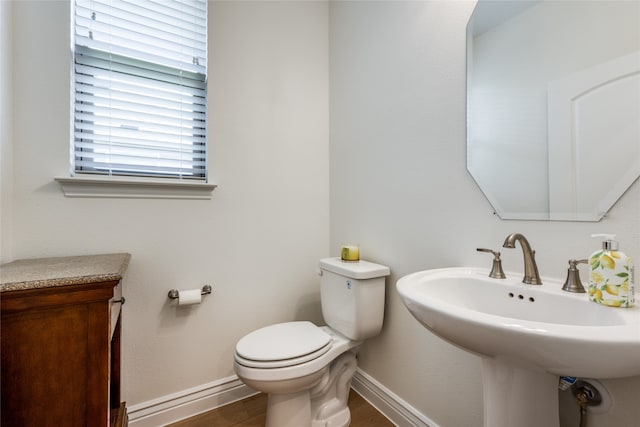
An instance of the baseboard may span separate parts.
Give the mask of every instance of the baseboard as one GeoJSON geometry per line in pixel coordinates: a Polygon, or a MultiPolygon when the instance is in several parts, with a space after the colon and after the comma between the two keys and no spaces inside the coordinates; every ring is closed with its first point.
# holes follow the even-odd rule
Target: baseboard
{"type": "Polygon", "coordinates": [[[178,392],[128,407],[129,427],[160,427],[187,418],[248,397],[257,393],[245,385],[234,375],[223,379],[178,392]]]}
{"type": "Polygon", "coordinates": [[[358,368],[355,374],[351,385],[353,389],[398,427],[440,427],[435,422],[424,415],[374,379],[363,371],[358,368]]]}
{"type": "MultiPolygon", "coordinates": [[[[245,385],[234,375],[226,378],[128,407],[129,427],[159,427],[181,420],[254,395],[256,392],[245,385]]],[[[398,427],[440,427],[436,423],[425,416],[363,371],[358,368],[352,382],[352,388],[398,427]]]]}

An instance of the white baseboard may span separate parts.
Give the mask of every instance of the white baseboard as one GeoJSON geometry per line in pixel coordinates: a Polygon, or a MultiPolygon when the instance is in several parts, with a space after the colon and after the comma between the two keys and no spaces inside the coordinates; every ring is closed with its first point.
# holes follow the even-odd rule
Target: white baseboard
{"type": "MultiPolygon", "coordinates": [[[[130,427],[159,427],[191,417],[254,395],[256,392],[245,385],[234,375],[229,377],[213,382],[178,392],[128,407],[129,423],[130,427]]],[[[358,368],[352,382],[352,388],[398,427],[439,427],[436,423],[425,416],[370,376],[358,368]]]]}
{"type": "Polygon", "coordinates": [[[187,418],[248,397],[257,393],[245,385],[234,375],[229,377],[213,382],[178,392],[145,402],[127,407],[130,427],[160,427],[187,418]]]}
{"type": "Polygon", "coordinates": [[[424,415],[363,371],[358,368],[351,384],[353,389],[398,427],[440,427],[435,422],[424,415]]]}

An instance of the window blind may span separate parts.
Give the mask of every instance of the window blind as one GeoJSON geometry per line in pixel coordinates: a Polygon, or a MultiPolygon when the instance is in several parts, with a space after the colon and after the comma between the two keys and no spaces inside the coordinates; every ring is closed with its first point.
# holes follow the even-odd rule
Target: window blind
{"type": "Polygon", "coordinates": [[[75,0],[74,7],[74,138],[72,158],[75,173],[168,177],[206,180],[206,118],[207,114],[206,89],[207,52],[206,45],[207,20],[207,0],[75,0]]]}

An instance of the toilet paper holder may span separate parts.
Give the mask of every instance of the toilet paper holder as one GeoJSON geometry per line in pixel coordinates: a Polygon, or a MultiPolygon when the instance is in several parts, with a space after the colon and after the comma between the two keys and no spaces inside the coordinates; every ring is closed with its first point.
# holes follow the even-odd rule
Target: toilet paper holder
{"type": "MultiPolygon", "coordinates": [[[[179,297],[179,291],[176,289],[170,289],[168,293],[168,297],[171,299],[178,299],[179,297]]],[[[212,292],[212,287],[209,285],[204,285],[201,290],[201,295],[205,295],[213,293],[212,292]]]]}

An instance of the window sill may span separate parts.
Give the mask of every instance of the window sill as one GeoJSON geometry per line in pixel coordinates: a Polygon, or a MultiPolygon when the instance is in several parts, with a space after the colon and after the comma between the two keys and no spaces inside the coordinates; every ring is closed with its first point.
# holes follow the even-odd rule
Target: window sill
{"type": "Polygon", "coordinates": [[[60,185],[65,197],[86,198],[117,198],[182,199],[199,199],[204,200],[211,199],[213,191],[218,185],[201,182],[194,182],[186,180],[162,179],[156,178],[115,177],[97,176],[76,176],[72,177],[56,177],[55,179],[60,185]]]}

